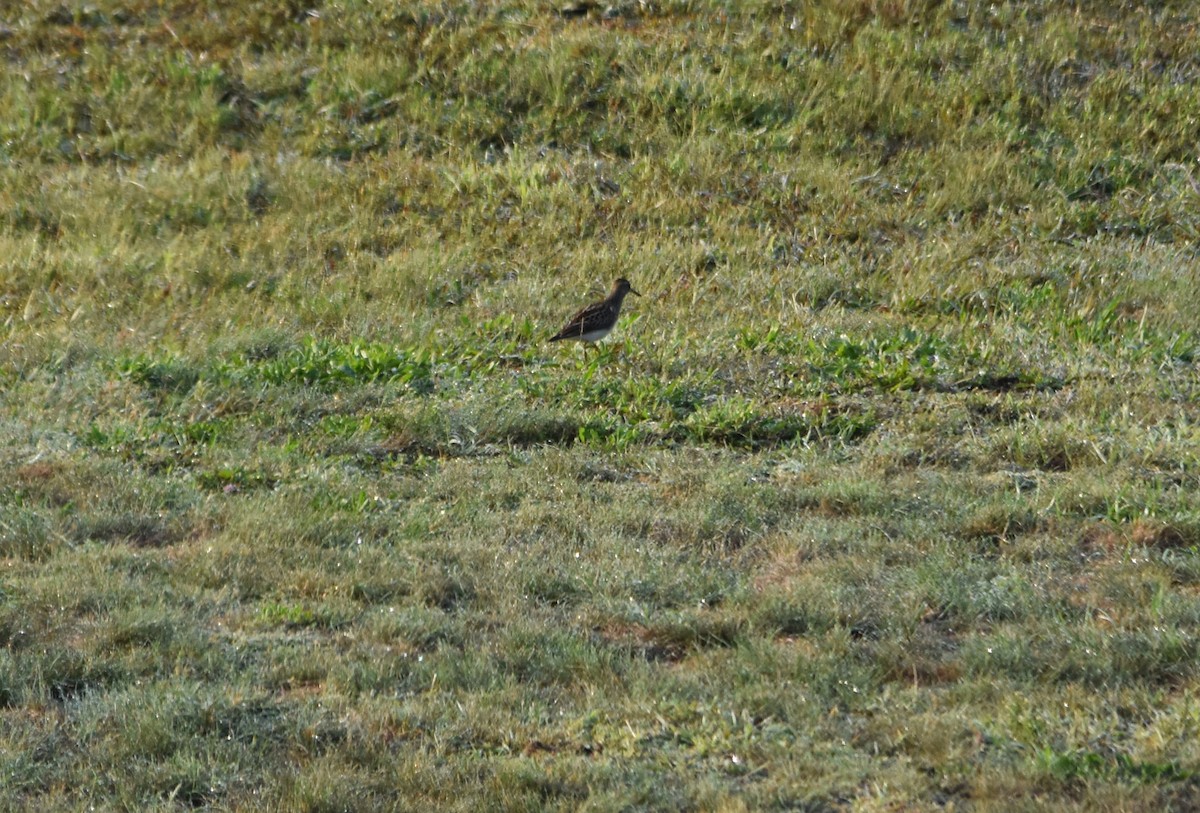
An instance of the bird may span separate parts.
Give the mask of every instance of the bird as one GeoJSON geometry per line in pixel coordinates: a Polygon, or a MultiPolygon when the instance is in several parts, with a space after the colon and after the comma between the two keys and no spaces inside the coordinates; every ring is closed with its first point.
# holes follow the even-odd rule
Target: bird
{"type": "Polygon", "coordinates": [[[630,293],[640,296],[625,277],[616,279],[608,296],[601,300],[585,306],[572,316],[558,333],[549,339],[550,342],[565,340],[578,340],[588,342],[596,342],[608,335],[616,324],[625,296],[630,293]]]}

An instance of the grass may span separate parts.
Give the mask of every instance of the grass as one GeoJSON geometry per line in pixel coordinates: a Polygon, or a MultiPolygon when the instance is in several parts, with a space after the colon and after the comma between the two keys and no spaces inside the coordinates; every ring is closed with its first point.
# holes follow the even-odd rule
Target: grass
{"type": "Polygon", "coordinates": [[[1188,3],[666,2],[562,5],[531,3],[100,3],[74,7],[35,1],[6,13],[0,35],[0,475],[0,808],[15,810],[1004,810],[1193,810],[1200,804],[1200,444],[1195,121],[1200,114],[1196,13],[1188,3]],[[563,316],[623,274],[641,290],[607,344],[590,352],[544,343],[563,316]]]}

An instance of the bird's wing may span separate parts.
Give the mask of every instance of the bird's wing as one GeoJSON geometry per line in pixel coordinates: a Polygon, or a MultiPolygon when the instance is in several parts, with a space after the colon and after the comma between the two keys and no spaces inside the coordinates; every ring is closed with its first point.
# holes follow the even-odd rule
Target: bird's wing
{"type": "Polygon", "coordinates": [[[609,318],[607,303],[602,301],[585,306],[572,316],[565,325],[554,338],[567,338],[581,335],[606,324],[609,318]]]}

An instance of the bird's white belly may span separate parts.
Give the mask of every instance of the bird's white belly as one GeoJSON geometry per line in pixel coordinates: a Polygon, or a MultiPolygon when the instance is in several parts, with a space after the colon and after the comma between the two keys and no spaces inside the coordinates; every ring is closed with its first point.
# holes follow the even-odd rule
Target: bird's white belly
{"type": "Polygon", "coordinates": [[[602,329],[591,330],[578,334],[577,338],[583,341],[592,342],[598,341],[608,335],[612,329],[610,326],[602,329]]]}

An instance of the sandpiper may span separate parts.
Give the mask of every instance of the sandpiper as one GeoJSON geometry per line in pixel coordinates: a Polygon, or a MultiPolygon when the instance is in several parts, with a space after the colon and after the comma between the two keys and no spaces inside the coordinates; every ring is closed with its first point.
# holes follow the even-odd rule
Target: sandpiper
{"type": "Polygon", "coordinates": [[[624,277],[617,279],[607,297],[600,301],[587,305],[576,313],[557,334],[550,338],[551,342],[563,340],[579,340],[587,342],[595,342],[607,336],[616,324],[625,296],[629,293],[641,296],[624,277]]]}

